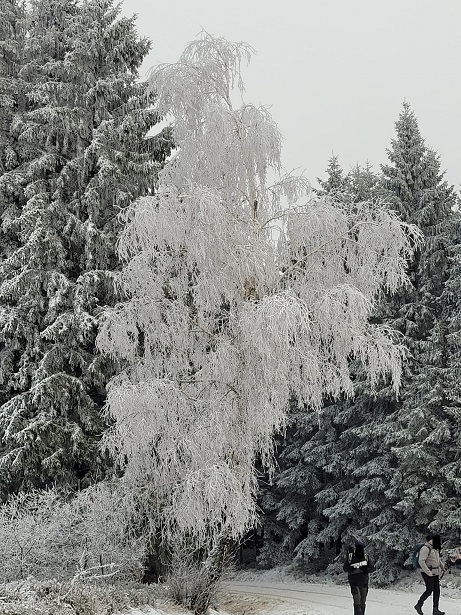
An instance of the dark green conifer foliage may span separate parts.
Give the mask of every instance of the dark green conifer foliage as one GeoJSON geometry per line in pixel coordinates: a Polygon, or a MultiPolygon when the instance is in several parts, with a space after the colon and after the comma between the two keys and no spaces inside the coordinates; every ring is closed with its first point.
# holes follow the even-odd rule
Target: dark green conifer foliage
{"type": "Polygon", "coordinates": [[[400,402],[389,424],[389,442],[396,457],[398,469],[391,482],[391,500],[395,509],[401,511],[409,541],[418,531],[423,532],[429,527],[444,532],[447,539],[459,540],[461,527],[458,520],[455,524],[446,516],[459,498],[459,470],[457,446],[461,435],[456,410],[452,405],[452,361],[449,350],[450,343],[448,335],[457,306],[447,288],[451,264],[450,256],[455,249],[456,237],[459,233],[459,222],[453,211],[456,200],[454,189],[444,181],[438,156],[425,146],[419,135],[415,117],[406,104],[397,126],[398,143],[394,142],[389,157],[394,165],[383,167],[384,186],[394,197],[404,219],[417,224],[424,231],[425,239],[415,258],[411,271],[411,284],[402,298],[396,297],[393,302],[400,300],[395,324],[406,337],[410,353],[400,402]]]}
{"type": "Polygon", "coordinates": [[[348,174],[346,180],[347,192],[354,201],[358,202],[362,202],[373,199],[376,199],[382,196],[382,189],[379,176],[373,171],[372,166],[368,161],[363,168],[357,164],[348,174]]]}
{"type": "MultiPolygon", "coordinates": [[[[24,110],[26,101],[22,80],[18,77],[22,62],[26,28],[24,3],[19,0],[4,0],[0,17],[0,264],[19,246],[18,227],[15,223],[20,209],[24,202],[22,191],[18,187],[18,181],[7,180],[7,173],[15,175],[25,155],[25,147],[11,134],[15,115],[24,110]]],[[[12,372],[15,354],[15,348],[4,345],[9,333],[0,325],[0,407],[8,398],[8,378],[4,375],[12,372]]],[[[0,323],[3,321],[5,308],[0,301],[0,323]]]]}
{"type": "Polygon", "coordinates": [[[25,39],[25,14],[24,3],[19,0],[5,0],[2,6],[2,12],[0,16],[0,172],[15,168],[19,162],[19,151],[20,145],[12,138],[11,131],[13,117],[20,109],[24,102],[24,95],[19,75],[25,39]]]}
{"type": "Polygon", "coordinates": [[[112,0],[33,0],[30,8],[27,40],[20,76],[24,82],[29,107],[15,117],[14,136],[28,151],[17,173],[5,172],[2,180],[13,182],[25,201],[16,218],[20,245],[0,265],[2,315],[0,328],[7,331],[3,344],[6,349],[14,348],[14,360],[2,374],[7,394],[0,411],[0,429],[5,447],[0,464],[10,491],[54,484],[77,487],[101,478],[107,463],[98,453],[98,443],[105,426],[100,413],[105,397],[105,384],[116,368],[96,353],[94,343],[100,314],[105,305],[113,305],[118,296],[112,280],[119,263],[114,252],[119,229],[117,214],[130,202],[154,189],[157,171],[171,147],[168,130],[158,137],[147,137],[159,118],[152,112],[147,84],[138,81],[138,70],[149,49],[149,40],[138,38],[134,19],[120,18],[120,10],[112,0]]]}
{"type": "Polygon", "coordinates": [[[437,519],[440,530],[444,532],[449,531],[452,544],[459,544],[461,540],[461,509],[459,505],[461,484],[461,457],[459,453],[461,446],[461,430],[455,426],[461,426],[461,392],[459,384],[461,380],[461,229],[460,204],[458,199],[457,211],[453,216],[453,235],[454,239],[449,256],[449,275],[445,288],[443,298],[451,307],[449,316],[447,320],[446,343],[446,357],[447,369],[445,370],[444,411],[450,418],[450,429],[451,439],[449,443],[442,445],[445,453],[441,473],[444,482],[451,486],[443,493],[443,499],[438,506],[437,519]]]}
{"type": "Polygon", "coordinates": [[[357,529],[368,537],[380,568],[378,579],[383,582],[392,581],[408,558],[409,546],[421,538],[435,519],[437,509],[432,505],[427,508],[421,497],[425,490],[431,491],[434,483],[440,481],[440,469],[426,471],[427,465],[421,461],[432,456],[425,440],[423,423],[435,425],[437,412],[432,404],[433,392],[444,386],[443,366],[446,349],[445,319],[451,308],[443,297],[448,268],[448,257],[453,237],[452,209],[455,201],[453,189],[444,182],[437,156],[425,146],[415,117],[408,104],[404,105],[396,126],[397,137],[387,153],[391,164],[383,166],[382,191],[405,222],[417,224],[424,233],[424,239],[409,270],[410,285],[393,296],[383,298],[376,311],[376,319],[397,329],[408,349],[408,358],[404,366],[400,396],[396,399],[386,382],[373,396],[364,385],[363,376],[358,378],[356,396],[352,403],[353,414],[362,416],[362,424],[356,435],[363,444],[364,456],[350,455],[354,484],[349,491],[338,498],[336,507],[341,508],[346,500],[357,502],[366,513],[357,529]],[[367,486],[372,488],[366,493],[367,486]]]}
{"type": "MultiPolygon", "coordinates": [[[[459,300],[459,220],[453,214],[455,192],[443,179],[437,155],[426,147],[413,112],[406,103],[395,127],[397,134],[388,153],[390,163],[382,167],[382,178],[374,177],[370,167],[352,170],[344,184],[346,194],[358,200],[383,196],[407,223],[416,223],[426,236],[409,270],[410,285],[392,297],[384,295],[374,314],[376,321],[390,325],[398,331],[410,354],[404,368],[399,399],[395,397],[389,382],[383,382],[377,391],[371,392],[362,368],[358,363],[352,366],[356,379],[354,399],[326,406],[319,417],[303,414],[298,417],[293,433],[280,452],[280,473],[277,477],[278,503],[271,506],[277,511],[279,543],[291,546],[298,541],[292,556],[300,562],[322,568],[340,552],[341,546],[359,536],[368,538],[370,552],[380,569],[374,580],[388,583],[397,577],[413,545],[429,527],[444,531],[447,539],[458,543],[461,538],[459,506],[460,473],[459,454],[459,401],[454,383],[459,381],[459,300]]],[[[271,551],[266,546],[263,556],[271,551]]]]}
{"type": "MultiPolygon", "coordinates": [[[[25,102],[23,84],[19,76],[25,39],[25,14],[23,2],[16,0],[4,0],[0,17],[0,178],[6,171],[14,171],[20,164],[21,159],[24,154],[23,147],[12,134],[12,126],[15,115],[24,108],[25,102]]],[[[17,215],[20,195],[15,189],[14,183],[1,181],[0,186],[0,260],[4,259],[17,244],[17,239],[13,221],[17,215]]]]}

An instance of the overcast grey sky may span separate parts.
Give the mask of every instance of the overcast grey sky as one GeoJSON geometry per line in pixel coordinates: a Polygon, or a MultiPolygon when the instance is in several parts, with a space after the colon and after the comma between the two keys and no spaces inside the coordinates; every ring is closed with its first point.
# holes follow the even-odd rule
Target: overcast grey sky
{"type": "Polygon", "coordinates": [[[461,0],[212,0],[125,0],[123,9],[126,14],[138,13],[138,30],[153,40],[153,48],[145,65],[146,70],[159,62],[175,62],[186,44],[203,28],[214,35],[247,42],[258,51],[244,74],[246,86],[245,100],[271,106],[271,111],[284,136],[283,162],[286,169],[300,168],[311,181],[323,174],[332,152],[336,154],[345,170],[368,159],[376,167],[387,159],[385,151],[394,135],[394,126],[404,98],[410,103],[417,116],[422,134],[427,144],[438,151],[448,180],[459,188],[461,174],[461,0]]]}

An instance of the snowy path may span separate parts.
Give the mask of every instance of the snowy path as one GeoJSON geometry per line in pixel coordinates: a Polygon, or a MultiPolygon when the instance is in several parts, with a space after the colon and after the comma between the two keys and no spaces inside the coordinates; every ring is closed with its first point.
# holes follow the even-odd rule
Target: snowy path
{"type": "MultiPolygon", "coordinates": [[[[327,586],[319,584],[297,583],[283,583],[248,581],[232,581],[224,588],[230,593],[264,597],[291,604],[293,608],[288,609],[281,605],[272,612],[277,613],[290,613],[298,615],[339,615],[353,612],[351,593],[348,586],[327,586]],[[297,605],[296,611],[292,609],[297,605]]],[[[390,590],[380,590],[371,588],[367,602],[367,615],[415,615],[414,605],[420,595],[414,593],[390,590]]],[[[447,615],[461,615],[461,601],[443,597],[443,588],[440,606],[447,615]]],[[[432,604],[429,599],[425,604],[424,610],[427,615],[432,614],[432,604]]]]}

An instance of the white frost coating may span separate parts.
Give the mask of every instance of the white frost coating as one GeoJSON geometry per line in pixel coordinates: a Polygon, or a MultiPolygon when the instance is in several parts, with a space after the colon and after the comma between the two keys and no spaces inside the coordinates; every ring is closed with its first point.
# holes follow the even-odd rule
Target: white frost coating
{"type": "Polygon", "coordinates": [[[334,202],[312,196],[304,179],[286,175],[270,188],[266,182],[267,171],[280,172],[281,134],[265,108],[244,104],[236,110],[231,106],[231,88],[235,84],[243,91],[239,70],[241,61],[249,59],[250,47],[203,35],[187,47],[178,64],[158,67],[151,76],[160,115],[172,115],[177,151],[161,173],[157,195],[138,200],[124,214],[125,224],[118,250],[126,263],[119,279],[129,299],[106,314],[98,339],[99,349],[127,362],[127,369],[109,384],[108,412],[115,424],[106,442],[125,470],[125,479],[143,489],[156,504],[150,516],[168,540],[175,533],[195,538],[200,545],[212,543],[219,534],[239,538],[255,519],[255,460],[260,457],[270,468],[273,432],[283,427],[290,397],[313,409],[320,408],[323,396],[352,393],[348,364],[356,356],[366,364],[372,384],[383,374],[390,374],[398,388],[402,348],[392,343],[392,331],[368,324],[375,296],[384,288],[392,291],[405,282],[405,264],[419,235],[414,227],[405,226],[381,203],[334,202]]]}

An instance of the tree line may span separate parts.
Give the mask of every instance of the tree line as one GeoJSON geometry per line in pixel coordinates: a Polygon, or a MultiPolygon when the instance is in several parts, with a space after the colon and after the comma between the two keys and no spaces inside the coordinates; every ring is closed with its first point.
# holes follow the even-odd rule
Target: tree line
{"type": "MultiPolygon", "coordinates": [[[[157,574],[169,566],[190,579],[202,575],[196,596],[181,599],[202,613],[231,550],[255,521],[258,465],[273,471],[273,434],[287,429],[277,448],[277,469],[270,487],[261,487],[262,527],[260,562],[268,566],[292,559],[311,569],[324,569],[355,533],[369,538],[385,581],[394,579],[417,532],[435,524],[457,542],[459,409],[457,400],[459,228],[455,191],[443,179],[438,156],[425,145],[410,107],[405,103],[389,153],[389,162],[377,176],[369,166],[344,173],[335,157],[315,192],[303,177],[282,176],[271,186],[267,175],[281,173],[281,136],[266,107],[231,105],[231,89],[243,88],[239,66],[251,57],[251,47],[203,34],[187,47],[177,64],[157,67],[147,82],[138,73],[152,43],[138,36],[134,18],[125,18],[112,0],[5,0],[0,23],[0,480],[4,526],[12,528],[21,515],[48,523],[46,532],[58,546],[65,536],[76,552],[92,541],[129,571],[142,571],[146,557],[157,574]],[[116,508],[104,546],[100,532],[87,533],[111,506],[116,508]],[[171,128],[157,128],[163,117],[173,117],[171,128]]],[[[55,548],[40,543],[37,560],[55,548]]]]}

